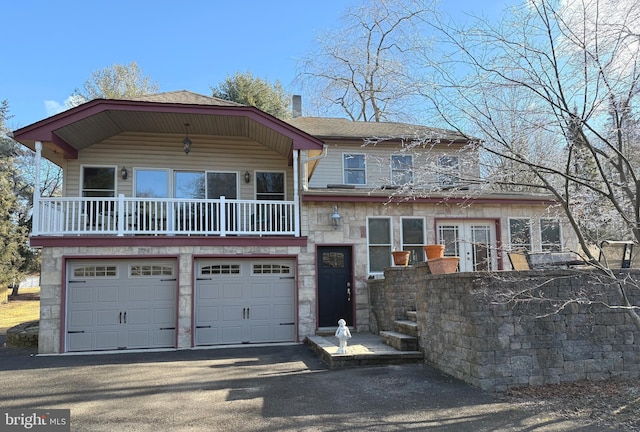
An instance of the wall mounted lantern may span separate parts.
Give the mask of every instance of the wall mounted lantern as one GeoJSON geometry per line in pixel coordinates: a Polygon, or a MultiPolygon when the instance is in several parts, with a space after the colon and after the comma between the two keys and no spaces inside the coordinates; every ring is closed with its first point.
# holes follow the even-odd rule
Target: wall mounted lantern
{"type": "Polygon", "coordinates": [[[341,219],[341,215],[339,214],[337,206],[334,206],[333,214],[331,216],[331,225],[332,225],[335,230],[339,227],[341,219]]]}
{"type": "Polygon", "coordinates": [[[185,138],[183,141],[183,147],[185,154],[189,154],[192,142],[189,138],[188,135],[188,128],[190,125],[189,123],[185,123],[185,138]]]}
{"type": "Polygon", "coordinates": [[[128,172],[126,168],[126,167],[123,166],[121,169],[121,176],[122,180],[126,180],[128,177],[128,172]]]}
{"type": "Polygon", "coordinates": [[[244,180],[246,184],[250,183],[251,179],[251,175],[248,170],[244,174],[244,180]]]}

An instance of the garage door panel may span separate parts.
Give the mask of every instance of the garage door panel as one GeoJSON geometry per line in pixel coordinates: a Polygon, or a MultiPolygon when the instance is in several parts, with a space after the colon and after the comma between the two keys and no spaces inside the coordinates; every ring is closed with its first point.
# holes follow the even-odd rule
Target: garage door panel
{"type": "Polygon", "coordinates": [[[251,283],[251,298],[254,299],[261,299],[259,298],[269,299],[272,297],[271,292],[271,283],[251,283]]]}
{"type": "Polygon", "coordinates": [[[175,310],[168,308],[162,309],[155,309],[153,312],[153,319],[152,321],[154,324],[165,325],[173,324],[175,321],[175,310]]]}
{"type": "Polygon", "coordinates": [[[99,326],[113,325],[118,324],[118,318],[119,312],[116,310],[99,310],[95,312],[96,320],[96,325],[99,326]]]}
{"type": "Polygon", "coordinates": [[[115,286],[108,286],[104,287],[94,288],[96,292],[96,298],[98,302],[102,304],[109,303],[120,303],[119,287],[115,286]]]}
{"type": "Polygon", "coordinates": [[[68,320],[70,329],[82,328],[93,325],[94,310],[75,310],[69,314],[68,320]]]}
{"type": "Polygon", "coordinates": [[[204,345],[295,341],[295,280],[292,274],[294,261],[261,259],[228,260],[199,260],[196,266],[197,270],[195,292],[194,342],[198,345],[204,345]],[[287,324],[286,328],[280,329],[281,322],[287,324]]]}
{"type": "Polygon", "coordinates": [[[147,326],[151,323],[150,318],[150,314],[152,312],[148,309],[137,309],[127,308],[126,323],[128,326],[141,325],[147,326]]]}
{"type": "Polygon", "coordinates": [[[92,345],[92,334],[80,333],[69,334],[68,343],[68,349],[72,351],[76,351],[85,349],[85,347],[92,345]]]}
{"type": "Polygon", "coordinates": [[[149,338],[151,332],[147,329],[143,330],[129,330],[127,333],[127,348],[133,349],[140,348],[145,348],[153,345],[149,338]]]}
{"type": "Polygon", "coordinates": [[[94,303],[93,290],[91,287],[81,287],[77,285],[73,285],[69,290],[69,295],[70,301],[75,304],[90,303],[94,303]]]}
{"type": "Polygon", "coordinates": [[[225,283],[222,288],[223,296],[224,300],[233,299],[238,299],[243,298],[243,287],[241,283],[233,282],[235,283],[225,283]]]}
{"type": "Polygon", "coordinates": [[[137,302],[135,301],[146,302],[152,300],[150,293],[151,290],[149,286],[131,286],[128,291],[128,300],[131,302],[137,302]]]}
{"type": "Polygon", "coordinates": [[[97,350],[110,350],[118,348],[118,331],[97,331],[95,334],[95,339],[94,343],[97,350]]]}

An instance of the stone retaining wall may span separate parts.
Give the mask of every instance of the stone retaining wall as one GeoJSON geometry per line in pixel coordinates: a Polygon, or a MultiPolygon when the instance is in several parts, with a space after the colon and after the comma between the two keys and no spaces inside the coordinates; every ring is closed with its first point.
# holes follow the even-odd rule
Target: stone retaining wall
{"type": "Polygon", "coordinates": [[[7,330],[6,337],[6,343],[8,347],[15,348],[38,348],[38,341],[39,321],[29,321],[31,322],[22,323],[7,330]]]}
{"type": "MultiPolygon", "coordinates": [[[[636,379],[640,377],[640,333],[625,311],[607,308],[599,304],[571,305],[559,312],[544,316],[553,310],[549,302],[532,300],[516,304],[496,302],[496,294],[510,288],[536,287],[536,293],[548,299],[577,297],[587,290],[598,297],[598,301],[619,305],[616,291],[608,281],[600,281],[589,271],[558,270],[546,271],[484,273],[459,273],[444,275],[426,275],[424,268],[418,266],[384,273],[388,279],[372,283],[371,315],[375,318],[379,330],[384,330],[405,305],[415,300],[420,337],[419,345],[425,356],[425,361],[442,371],[486,390],[497,391],[524,385],[539,385],[588,379],[599,380],[611,378],[636,379]],[[397,275],[396,271],[405,271],[406,275],[397,275]]],[[[640,281],[640,272],[625,272],[620,278],[632,277],[640,281]]],[[[640,305],[640,293],[636,289],[631,299],[634,304],[640,305]]]]}

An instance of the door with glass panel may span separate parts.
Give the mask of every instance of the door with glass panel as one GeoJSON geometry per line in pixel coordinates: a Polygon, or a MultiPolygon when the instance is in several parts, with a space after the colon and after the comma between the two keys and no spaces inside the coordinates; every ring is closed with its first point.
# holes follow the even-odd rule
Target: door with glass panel
{"type": "Polygon", "coordinates": [[[445,256],[456,256],[460,257],[459,271],[463,272],[478,271],[489,271],[497,269],[496,236],[495,223],[483,221],[440,221],[437,225],[437,242],[441,244],[445,244],[445,256]]]}

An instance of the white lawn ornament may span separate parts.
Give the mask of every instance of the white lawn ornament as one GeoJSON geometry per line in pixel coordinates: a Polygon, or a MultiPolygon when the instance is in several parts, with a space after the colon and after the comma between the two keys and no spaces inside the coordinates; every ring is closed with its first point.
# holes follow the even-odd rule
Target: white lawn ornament
{"type": "Polygon", "coordinates": [[[338,328],[335,333],[335,337],[339,339],[339,348],[337,352],[339,354],[347,354],[347,340],[352,337],[349,329],[346,325],[346,321],[343,319],[338,320],[338,328]]]}

